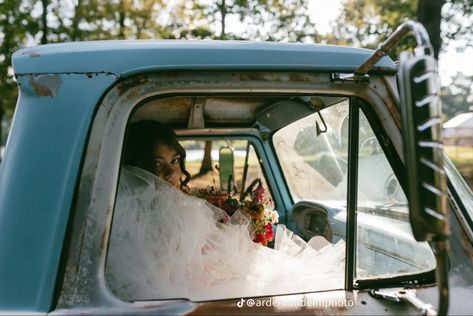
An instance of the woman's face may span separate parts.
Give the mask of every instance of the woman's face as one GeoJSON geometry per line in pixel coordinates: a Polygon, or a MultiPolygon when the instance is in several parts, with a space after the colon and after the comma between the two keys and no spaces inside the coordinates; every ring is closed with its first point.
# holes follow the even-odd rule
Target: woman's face
{"type": "Polygon", "coordinates": [[[181,184],[180,181],[182,173],[180,166],[180,156],[176,149],[166,144],[160,143],[156,143],[153,149],[153,168],[152,172],[157,176],[163,179],[175,187],[179,189],[181,184]]]}

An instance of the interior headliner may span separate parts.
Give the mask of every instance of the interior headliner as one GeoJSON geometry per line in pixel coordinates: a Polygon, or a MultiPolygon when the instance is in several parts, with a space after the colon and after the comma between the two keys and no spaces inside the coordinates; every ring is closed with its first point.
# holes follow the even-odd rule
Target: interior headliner
{"type": "Polygon", "coordinates": [[[158,98],[150,99],[136,109],[131,119],[132,122],[143,120],[156,120],[176,128],[240,127],[253,127],[257,119],[272,109],[277,105],[283,109],[283,113],[291,113],[294,109],[296,103],[302,104],[313,113],[317,107],[317,110],[339,102],[347,97],[333,96],[278,96],[272,95],[256,96],[235,95],[231,96],[182,96],[158,98]]]}

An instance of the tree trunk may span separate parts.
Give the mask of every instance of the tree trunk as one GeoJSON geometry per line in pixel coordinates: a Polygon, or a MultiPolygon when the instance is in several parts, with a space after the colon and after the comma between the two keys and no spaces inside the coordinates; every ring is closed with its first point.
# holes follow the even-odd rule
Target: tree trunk
{"type": "Polygon", "coordinates": [[[435,58],[438,59],[439,52],[442,44],[440,27],[441,21],[441,10],[443,5],[445,4],[446,0],[419,0],[417,14],[419,22],[423,24],[426,29],[428,33],[433,47],[434,53],[435,58]]]}
{"type": "Polygon", "coordinates": [[[223,1],[218,5],[221,16],[221,30],[220,37],[218,37],[222,40],[226,39],[226,33],[225,29],[226,25],[225,22],[227,11],[226,3],[225,0],[221,0],[223,1]]]}
{"type": "Polygon", "coordinates": [[[126,7],[124,1],[125,0],[121,0],[119,4],[119,10],[118,15],[119,13],[119,32],[118,37],[121,39],[125,39],[125,27],[126,11],[125,13],[126,7]]]}
{"type": "Polygon", "coordinates": [[[82,11],[81,4],[82,0],[78,0],[76,5],[75,6],[75,11],[74,16],[72,22],[72,28],[71,41],[75,41],[83,38],[80,36],[79,23],[82,17],[82,11]]]}
{"type": "Polygon", "coordinates": [[[41,0],[42,6],[43,12],[42,10],[41,20],[42,22],[41,27],[42,31],[41,44],[47,44],[48,42],[48,29],[47,20],[48,10],[49,0],[41,0]]]}
{"type": "Polygon", "coordinates": [[[212,141],[207,141],[205,142],[204,155],[199,173],[199,175],[201,175],[205,174],[210,171],[213,170],[212,163],[211,151],[212,149],[212,141]]]}

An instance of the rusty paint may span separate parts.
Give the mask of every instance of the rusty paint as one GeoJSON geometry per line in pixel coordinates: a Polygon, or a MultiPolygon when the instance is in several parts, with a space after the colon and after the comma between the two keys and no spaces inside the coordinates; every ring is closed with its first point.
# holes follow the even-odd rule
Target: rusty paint
{"type": "Polygon", "coordinates": [[[289,73],[289,81],[299,82],[306,83],[311,83],[328,82],[329,80],[329,76],[327,73],[325,80],[320,80],[321,78],[317,76],[313,76],[303,73],[289,73]]]}
{"type": "Polygon", "coordinates": [[[62,83],[62,78],[58,75],[40,75],[38,76],[30,76],[28,83],[33,89],[37,96],[44,96],[55,97],[62,83]]]}
{"type": "Polygon", "coordinates": [[[28,55],[32,58],[37,58],[41,56],[42,55],[38,52],[40,51],[34,50],[29,50],[22,53],[24,55],[28,55]]]}
{"type": "Polygon", "coordinates": [[[149,80],[148,76],[137,76],[128,79],[124,81],[117,86],[117,91],[119,95],[123,95],[128,90],[141,85],[146,84],[149,80]]]}
{"type": "Polygon", "coordinates": [[[329,78],[327,75],[326,80],[320,79],[324,77],[311,75],[306,73],[296,72],[288,72],[290,73],[282,72],[239,72],[234,75],[240,81],[248,82],[253,81],[261,81],[284,82],[311,83],[329,82],[329,78]]]}
{"type": "Polygon", "coordinates": [[[401,121],[401,114],[399,109],[394,103],[390,102],[386,102],[386,106],[394,121],[397,127],[400,129],[401,121]]]}
{"type": "MultiPolygon", "coordinates": [[[[101,237],[100,248],[102,250],[103,250],[107,247],[108,237],[110,229],[110,228],[108,225],[104,230],[101,237]]],[[[112,212],[113,206],[112,208],[112,204],[107,207],[106,218],[109,218],[112,212]]]]}

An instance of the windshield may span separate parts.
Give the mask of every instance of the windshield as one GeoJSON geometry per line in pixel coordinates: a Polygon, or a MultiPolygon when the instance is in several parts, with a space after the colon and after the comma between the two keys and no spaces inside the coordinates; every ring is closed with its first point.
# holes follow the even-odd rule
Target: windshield
{"type": "MultiPolygon", "coordinates": [[[[432,270],[435,266],[435,259],[428,244],[415,241],[410,225],[407,199],[374,131],[371,127],[366,116],[360,110],[358,120],[358,175],[357,188],[349,188],[357,190],[357,249],[356,272],[358,278],[370,278],[389,277],[432,270]]],[[[349,134],[349,101],[345,100],[320,111],[328,130],[324,133],[318,133],[316,124],[320,119],[317,113],[305,117],[277,131],[273,137],[273,143],[294,202],[313,201],[326,207],[328,220],[334,236],[345,239],[348,188],[349,134]]],[[[298,214],[292,214],[296,223],[309,220],[297,218],[298,214]]]]}

